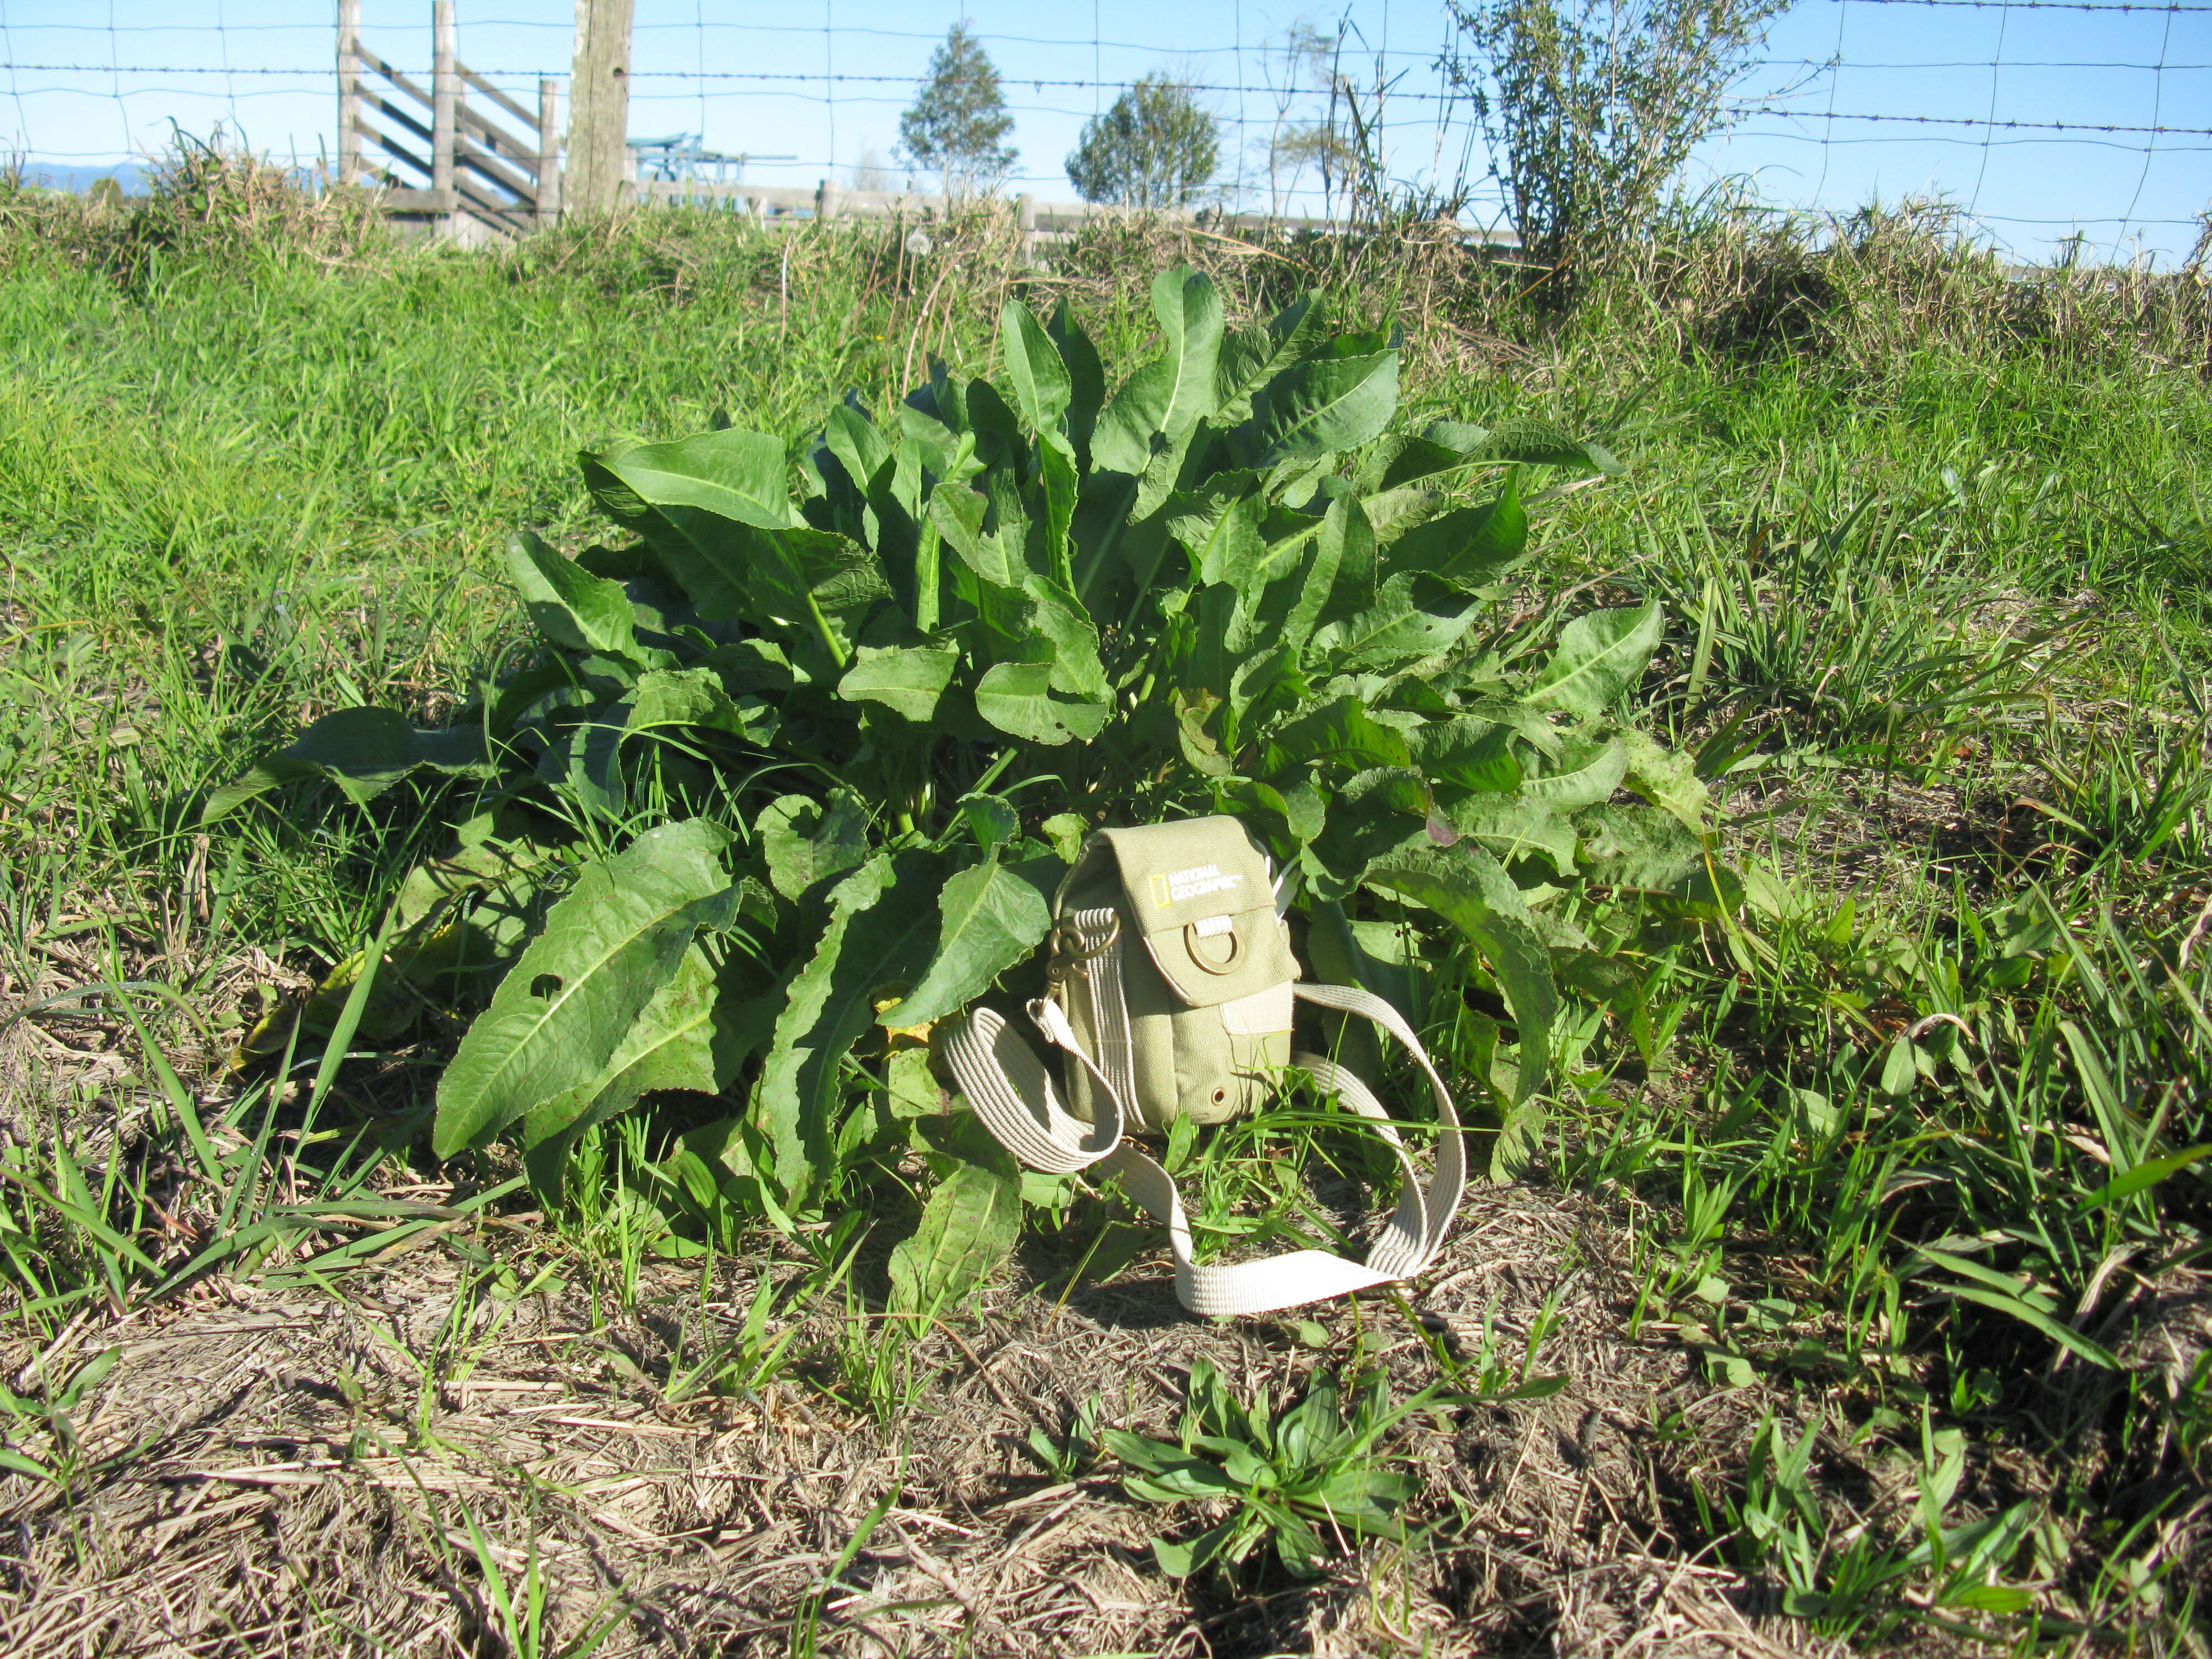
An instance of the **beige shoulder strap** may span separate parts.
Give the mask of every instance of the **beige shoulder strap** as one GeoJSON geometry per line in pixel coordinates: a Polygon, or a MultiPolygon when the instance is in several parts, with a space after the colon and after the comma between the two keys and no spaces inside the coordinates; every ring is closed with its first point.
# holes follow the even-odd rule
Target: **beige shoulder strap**
{"type": "Polygon", "coordinates": [[[1426,1074],[1437,1102],[1440,1128],[1434,1171],[1426,1184],[1420,1182],[1379,1100],[1355,1074],[1322,1056],[1298,1053],[1292,1060],[1362,1115],[1375,1121],[1401,1166],[1402,1185],[1395,1212],[1361,1263],[1318,1249],[1295,1251],[1255,1261],[1223,1265],[1194,1263],[1188,1222],[1170,1176],[1157,1161],[1122,1140],[1123,1108],[1115,1085],[1080,1045],[1058,1002],[1041,998],[1028,1009],[1043,1036],[1088,1073],[1099,1109],[1096,1123],[1085,1123],[1065,1110],[1042,1061],[995,1011],[978,1007],[948,1038],[945,1054],[970,1105],[994,1135],[1024,1164],[1041,1170],[1066,1174],[1096,1164],[1121,1176],[1130,1195],[1168,1226],[1179,1299],[1190,1311],[1206,1316],[1258,1314],[1288,1308],[1403,1279],[1425,1269],[1439,1248],[1464,1192],[1465,1165],[1461,1129],[1451,1096],[1412,1029],[1395,1007],[1377,996],[1355,988],[1298,983],[1291,988],[1300,1000],[1375,1021],[1401,1043],[1426,1074]]]}

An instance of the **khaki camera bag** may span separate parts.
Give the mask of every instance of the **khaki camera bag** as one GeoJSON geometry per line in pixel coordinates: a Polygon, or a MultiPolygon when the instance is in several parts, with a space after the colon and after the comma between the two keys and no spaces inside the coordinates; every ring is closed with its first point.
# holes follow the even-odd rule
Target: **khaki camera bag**
{"type": "Polygon", "coordinates": [[[1042,1061],[995,1011],[980,1006],[949,1036],[945,1054],[976,1115],[1019,1161],[1038,1170],[1067,1174],[1097,1164],[1121,1177],[1131,1197],[1168,1225],[1182,1304],[1202,1316],[1264,1313],[1404,1279],[1424,1269],[1440,1245],[1464,1190],[1464,1152],[1452,1097],[1409,1024],[1391,1004],[1358,988],[1300,983],[1287,927],[1277,911],[1268,858],[1236,817],[1218,817],[1093,834],[1055,896],[1045,995],[1028,1005],[1030,1016],[1048,1042],[1067,1054],[1066,1101],[1042,1061]],[[1123,1138],[1127,1133],[1163,1132],[1179,1117],[1215,1124],[1262,1105],[1286,1065],[1296,1065],[1376,1126],[1399,1160],[1403,1180],[1396,1209],[1362,1263],[1315,1249],[1235,1264],[1194,1264],[1188,1222],[1166,1170],[1123,1138]],[[1429,1079],[1441,1126],[1433,1175],[1422,1183],[1374,1092],[1352,1072],[1321,1054],[1291,1052],[1295,1002],[1370,1018],[1402,1043],[1429,1079]]]}

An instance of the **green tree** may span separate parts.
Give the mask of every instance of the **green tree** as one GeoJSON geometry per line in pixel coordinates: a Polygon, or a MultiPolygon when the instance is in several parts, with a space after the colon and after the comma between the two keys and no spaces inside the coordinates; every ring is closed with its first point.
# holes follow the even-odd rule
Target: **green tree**
{"type": "Polygon", "coordinates": [[[1218,161],[1218,123],[1187,88],[1163,73],[1144,75],[1105,112],[1085,123],[1077,148],[1065,161],[1067,174],[1085,200],[1142,209],[1188,207],[1212,180],[1218,161]]]}
{"type": "Polygon", "coordinates": [[[1013,123],[1005,109],[999,74],[964,19],[954,24],[930,61],[928,77],[900,120],[901,149],[915,167],[939,173],[947,196],[960,200],[997,189],[1010,171],[1019,152],[1003,143],[1013,123]]]}
{"type": "Polygon", "coordinates": [[[1650,225],[1663,192],[1699,141],[1734,122],[1724,96],[1765,38],[1766,26],[1789,0],[1448,0],[1449,12],[1468,49],[1448,48],[1443,64],[1455,85],[1471,92],[1524,250],[1555,271],[1553,297],[1564,303],[1587,275],[1650,225]]]}

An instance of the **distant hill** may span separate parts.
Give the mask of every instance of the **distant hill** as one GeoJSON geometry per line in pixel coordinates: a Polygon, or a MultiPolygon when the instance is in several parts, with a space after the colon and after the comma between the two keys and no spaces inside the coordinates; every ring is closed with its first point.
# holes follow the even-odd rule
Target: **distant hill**
{"type": "Polygon", "coordinates": [[[135,164],[122,164],[103,167],[73,167],[40,161],[36,156],[25,159],[22,170],[27,182],[40,187],[83,194],[99,179],[113,178],[125,194],[142,194],[146,189],[146,170],[135,164]]]}

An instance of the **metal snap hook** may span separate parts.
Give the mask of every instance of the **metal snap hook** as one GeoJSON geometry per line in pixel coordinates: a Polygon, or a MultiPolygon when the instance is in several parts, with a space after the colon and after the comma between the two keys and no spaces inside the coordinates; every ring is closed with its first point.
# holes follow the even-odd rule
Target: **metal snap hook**
{"type": "Polygon", "coordinates": [[[1056,982],[1074,977],[1087,977],[1087,971],[1082,964],[1111,949],[1118,940],[1121,925],[1118,913],[1113,916],[1106,935],[1095,947],[1084,948],[1080,934],[1073,926],[1062,923],[1053,927],[1048,941],[1052,954],[1047,968],[1048,981],[1056,982]]]}

